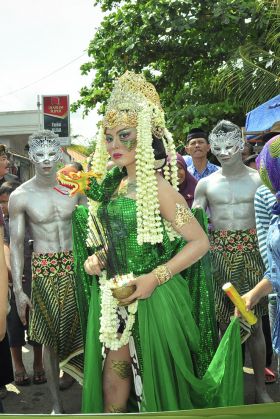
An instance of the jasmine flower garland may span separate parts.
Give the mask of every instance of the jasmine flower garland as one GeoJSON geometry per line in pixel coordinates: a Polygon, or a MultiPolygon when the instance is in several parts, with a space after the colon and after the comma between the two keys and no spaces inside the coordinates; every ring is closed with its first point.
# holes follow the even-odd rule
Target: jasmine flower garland
{"type": "Polygon", "coordinates": [[[118,329],[119,325],[118,316],[118,310],[126,309],[118,306],[118,300],[112,296],[112,289],[115,285],[115,280],[113,279],[107,280],[106,271],[103,271],[99,281],[100,285],[101,301],[100,333],[99,339],[101,343],[103,343],[106,348],[116,351],[128,343],[130,338],[135,320],[135,313],[137,312],[138,304],[138,300],[130,304],[127,309],[127,316],[126,325],[121,337],[118,337],[118,329]]]}
{"type": "Polygon", "coordinates": [[[137,240],[140,245],[146,242],[152,243],[153,244],[162,242],[163,238],[163,232],[160,214],[156,175],[154,167],[154,154],[152,146],[151,110],[148,105],[138,113],[137,136],[136,159],[136,177],[137,185],[136,189],[137,217],[137,240]]]}
{"type": "Polygon", "coordinates": [[[103,124],[102,123],[99,129],[98,135],[96,143],[96,148],[94,154],[94,155],[91,166],[91,170],[92,170],[96,173],[102,175],[98,181],[100,183],[103,181],[106,174],[106,167],[109,159],[109,155],[106,148],[105,141],[105,136],[103,124]]]}

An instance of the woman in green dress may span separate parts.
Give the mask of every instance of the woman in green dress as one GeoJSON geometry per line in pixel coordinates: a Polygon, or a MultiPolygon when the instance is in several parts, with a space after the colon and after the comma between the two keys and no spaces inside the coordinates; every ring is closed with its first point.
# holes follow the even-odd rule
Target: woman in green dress
{"type": "MultiPolygon", "coordinates": [[[[164,115],[156,89],[140,75],[126,72],[116,83],[109,100],[93,160],[92,171],[99,176],[91,178],[86,193],[90,199],[88,225],[89,235],[87,243],[96,251],[85,261],[84,268],[88,275],[93,275],[86,337],[83,400],[83,413],[178,410],[241,404],[243,396],[242,385],[242,372],[238,321],[233,321],[214,356],[217,344],[213,303],[211,289],[201,258],[208,252],[209,246],[207,235],[188,207],[184,198],[178,192],[176,154],[172,137],[165,127],[164,115]],[[113,295],[116,284],[126,290],[132,290],[132,294],[116,299],[113,295]],[[106,173],[105,169],[109,156],[117,167],[106,173]],[[167,155],[170,163],[163,168],[165,179],[156,171],[166,163],[167,155]],[[105,246],[99,234],[102,229],[107,240],[105,246]]],[[[78,211],[74,216],[74,240],[78,243],[80,236],[78,226],[83,216],[78,211]]],[[[76,245],[79,264],[81,259],[82,250],[76,245]]]]}

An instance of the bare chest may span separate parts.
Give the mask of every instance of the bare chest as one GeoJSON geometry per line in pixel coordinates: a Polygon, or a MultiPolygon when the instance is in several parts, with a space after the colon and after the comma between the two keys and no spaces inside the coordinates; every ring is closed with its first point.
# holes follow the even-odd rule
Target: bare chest
{"type": "Polygon", "coordinates": [[[76,198],[70,198],[69,196],[60,194],[54,190],[44,192],[39,192],[30,197],[26,211],[29,221],[33,224],[41,224],[52,223],[56,221],[70,220],[71,216],[76,204],[76,198]]]}
{"type": "Polygon", "coordinates": [[[249,177],[245,177],[241,179],[230,179],[224,178],[217,181],[215,180],[209,184],[207,191],[207,200],[211,206],[220,205],[226,205],[247,204],[251,205],[253,203],[256,190],[259,184],[249,177]]]}

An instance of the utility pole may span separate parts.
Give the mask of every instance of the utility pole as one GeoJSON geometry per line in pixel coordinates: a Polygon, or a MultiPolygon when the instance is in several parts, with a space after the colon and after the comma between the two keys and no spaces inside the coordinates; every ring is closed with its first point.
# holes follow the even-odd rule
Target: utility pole
{"type": "Polygon", "coordinates": [[[40,131],[42,129],[41,116],[41,110],[40,95],[37,95],[37,102],[38,118],[38,130],[40,131]]]}

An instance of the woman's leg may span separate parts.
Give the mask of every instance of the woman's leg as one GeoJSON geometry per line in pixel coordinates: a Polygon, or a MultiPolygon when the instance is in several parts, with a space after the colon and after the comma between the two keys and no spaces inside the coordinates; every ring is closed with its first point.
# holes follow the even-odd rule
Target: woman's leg
{"type": "Polygon", "coordinates": [[[118,413],[127,411],[127,403],[130,391],[132,375],[131,364],[131,360],[128,345],[125,346],[116,351],[110,351],[107,356],[104,367],[103,376],[104,407],[104,412],[118,413]]]}

